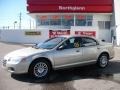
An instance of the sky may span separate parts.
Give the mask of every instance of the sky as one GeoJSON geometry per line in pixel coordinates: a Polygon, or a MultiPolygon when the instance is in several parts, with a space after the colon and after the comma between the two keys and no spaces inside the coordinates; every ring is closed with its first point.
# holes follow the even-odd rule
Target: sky
{"type": "Polygon", "coordinates": [[[29,29],[30,27],[30,22],[31,20],[31,25],[33,28],[34,21],[35,20],[31,18],[28,14],[30,12],[28,12],[26,7],[27,5],[26,0],[0,0],[0,29],[4,27],[8,27],[9,25],[10,29],[14,28],[14,22],[17,21],[17,23],[15,25],[16,30],[19,26],[19,22],[20,20],[19,19],[20,11],[22,15],[21,16],[22,19],[21,22],[22,29],[26,28],[29,29]]]}

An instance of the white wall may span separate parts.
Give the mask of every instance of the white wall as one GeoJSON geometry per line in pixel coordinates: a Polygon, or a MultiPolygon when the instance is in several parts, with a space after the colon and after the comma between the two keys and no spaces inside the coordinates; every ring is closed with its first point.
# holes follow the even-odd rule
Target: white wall
{"type": "Polygon", "coordinates": [[[21,43],[36,43],[41,42],[48,38],[48,33],[45,33],[48,31],[45,30],[44,29],[42,33],[41,31],[41,35],[25,35],[25,31],[40,31],[38,30],[0,30],[0,41],[8,42],[21,43]]]}
{"type": "MultiPolygon", "coordinates": [[[[47,39],[49,38],[49,29],[44,29],[40,30],[0,30],[0,41],[6,42],[21,43],[37,43],[42,42],[47,39]],[[25,32],[27,31],[40,31],[41,33],[41,35],[26,35],[25,32]]],[[[110,36],[107,34],[111,32],[105,30],[103,31],[99,31],[98,28],[92,27],[76,27],[72,26],[70,32],[71,30],[71,35],[75,35],[75,31],[95,31],[96,33],[96,38],[99,39],[103,39],[109,41],[110,37],[109,39],[110,36]]],[[[52,29],[55,30],[60,30],[58,29],[52,29]]],[[[65,30],[64,28],[63,30],[65,30]]]]}
{"type": "Polygon", "coordinates": [[[111,35],[111,30],[103,29],[99,29],[98,25],[98,21],[110,21],[110,16],[113,14],[109,13],[104,14],[100,13],[102,14],[95,14],[94,17],[94,28],[95,26],[97,30],[98,28],[97,32],[98,30],[98,38],[101,40],[105,40],[107,42],[111,42],[111,38],[112,40],[111,35]]]}
{"type": "Polygon", "coordinates": [[[115,20],[116,26],[115,24],[116,32],[116,37],[117,45],[120,45],[120,0],[114,0],[114,10],[115,16],[115,20]]]}

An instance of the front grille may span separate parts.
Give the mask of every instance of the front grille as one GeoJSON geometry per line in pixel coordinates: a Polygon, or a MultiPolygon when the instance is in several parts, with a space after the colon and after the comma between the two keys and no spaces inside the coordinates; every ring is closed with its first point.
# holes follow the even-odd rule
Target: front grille
{"type": "Polygon", "coordinates": [[[5,68],[7,61],[7,60],[3,60],[3,65],[5,68]]]}

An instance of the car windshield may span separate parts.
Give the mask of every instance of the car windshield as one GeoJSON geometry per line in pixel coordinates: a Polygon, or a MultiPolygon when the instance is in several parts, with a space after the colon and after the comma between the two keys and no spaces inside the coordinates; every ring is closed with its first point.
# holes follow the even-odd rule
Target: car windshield
{"type": "Polygon", "coordinates": [[[57,38],[53,38],[49,39],[42,43],[40,43],[34,46],[34,48],[39,49],[39,48],[46,49],[53,49],[55,47],[61,42],[65,39],[67,38],[64,37],[55,37],[57,38]]]}

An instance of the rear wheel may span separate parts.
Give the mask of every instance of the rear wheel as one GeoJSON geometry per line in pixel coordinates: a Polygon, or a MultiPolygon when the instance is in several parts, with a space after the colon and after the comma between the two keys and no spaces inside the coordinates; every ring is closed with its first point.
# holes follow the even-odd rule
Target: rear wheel
{"type": "Polygon", "coordinates": [[[101,54],[98,59],[97,64],[100,68],[105,68],[109,63],[109,56],[106,54],[101,54]]]}
{"type": "Polygon", "coordinates": [[[45,60],[36,60],[38,61],[34,61],[31,65],[29,69],[29,73],[34,77],[40,79],[44,79],[48,77],[50,73],[51,69],[51,66],[49,62],[45,60]]]}

